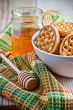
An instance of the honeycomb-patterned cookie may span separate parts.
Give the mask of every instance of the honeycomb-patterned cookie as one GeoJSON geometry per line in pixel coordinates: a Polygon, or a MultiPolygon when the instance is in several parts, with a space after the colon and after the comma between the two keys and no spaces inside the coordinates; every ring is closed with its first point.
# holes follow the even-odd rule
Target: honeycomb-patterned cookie
{"type": "Polygon", "coordinates": [[[69,34],[71,35],[66,36],[61,43],[60,47],[59,54],[65,56],[73,56],[73,34],[69,34]]]}
{"type": "Polygon", "coordinates": [[[44,51],[48,52],[49,53],[56,53],[57,49],[58,50],[60,42],[60,38],[58,30],[53,26],[49,25],[45,26],[39,31],[39,34],[37,38],[36,39],[36,43],[37,47],[44,51]]]}
{"type": "Polygon", "coordinates": [[[58,30],[60,34],[61,37],[64,37],[68,35],[69,34],[73,33],[73,23],[69,22],[65,22],[61,23],[55,24],[54,25],[58,30]]]}

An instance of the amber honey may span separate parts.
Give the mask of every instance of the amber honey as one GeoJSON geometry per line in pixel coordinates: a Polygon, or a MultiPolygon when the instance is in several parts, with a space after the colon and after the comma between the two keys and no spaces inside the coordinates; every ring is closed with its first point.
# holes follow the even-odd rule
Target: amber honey
{"type": "Polygon", "coordinates": [[[14,10],[12,14],[13,14],[12,19],[12,42],[13,56],[21,55],[26,53],[34,51],[34,49],[33,49],[31,40],[34,33],[40,29],[43,25],[43,11],[41,9],[33,7],[25,7],[21,8],[14,10]]]}
{"type": "Polygon", "coordinates": [[[12,36],[12,44],[13,52],[13,56],[21,55],[26,53],[34,51],[34,50],[32,46],[31,40],[34,33],[39,30],[39,28],[29,27],[30,28],[26,28],[14,31],[14,34],[12,36]]]}

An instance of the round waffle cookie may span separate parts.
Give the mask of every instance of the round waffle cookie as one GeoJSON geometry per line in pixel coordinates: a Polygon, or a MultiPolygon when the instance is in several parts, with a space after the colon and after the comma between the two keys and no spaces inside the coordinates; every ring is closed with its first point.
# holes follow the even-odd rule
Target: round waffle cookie
{"type": "Polygon", "coordinates": [[[53,26],[49,25],[45,26],[39,31],[39,34],[37,38],[36,39],[36,43],[37,47],[44,51],[48,52],[49,53],[56,53],[57,49],[58,50],[60,42],[60,38],[58,30],[53,26]]]}
{"type": "Polygon", "coordinates": [[[73,23],[69,22],[65,22],[61,23],[55,24],[54,25],[58,30],[60,34],[60,36],[64,37],[68,35],[69,34],[73,33],[73,23]]]}
{"type": "Polygon", "coordinates": [[[73,56],[73,34],[69,34],[71,35],[66,36],[61,43],[60,47],[59,54],[65,56],[73,56]]]}

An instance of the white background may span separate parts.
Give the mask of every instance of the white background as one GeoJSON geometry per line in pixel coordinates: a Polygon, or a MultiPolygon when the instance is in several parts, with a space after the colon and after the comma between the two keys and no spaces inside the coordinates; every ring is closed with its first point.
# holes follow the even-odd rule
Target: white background
{"type": "Polygon", "coordinates": [[[37,3],[37,7],[42,8],[44,10],[50,9],[49,10],[51,9],[56,10],[57,10],[62,13],[63,13],[63,14],[66,18],[67,20],[72,21],[73,21],[73,0],[35,0],[37,3]]]}

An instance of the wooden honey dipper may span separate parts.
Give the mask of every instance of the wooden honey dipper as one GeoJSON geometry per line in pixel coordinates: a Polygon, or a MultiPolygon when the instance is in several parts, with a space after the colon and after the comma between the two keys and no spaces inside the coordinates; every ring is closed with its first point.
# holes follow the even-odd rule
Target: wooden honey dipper
{"type": "Polygon", "coordinates": [[[23,87],[24,88],[28,90],[34,90],[37,86],[37,81],[34,76],[29,73],[31,72],[23,71],[25,70],[21,71],[7,58],[3,53],[0,53],[0,57],[14,70],[18,75],[18,79],[19,79],[23,87]]]}

